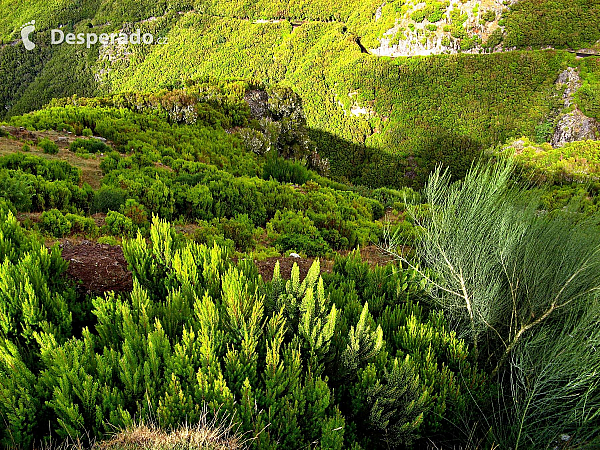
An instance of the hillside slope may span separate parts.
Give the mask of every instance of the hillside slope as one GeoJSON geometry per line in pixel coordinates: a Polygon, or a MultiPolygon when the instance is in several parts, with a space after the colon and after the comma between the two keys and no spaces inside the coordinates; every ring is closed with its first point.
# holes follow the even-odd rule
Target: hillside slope
{"type": "MultiPolygon", "coordinates": [[[[321,154],[330,158],[335,178],[373,186],[421,186],[428,172],[438,163],[452,165],[459,176],[480,151],[499,142],[525,135],[535,139],[536,129],[552,121],[561,107],[554,84],[559,74],[568,67],[580,67],[583,81],[582,93],[589,105],[598,104],[598,64],[595,56],[582,61],[566,52],[539,49],[548,47],[572,49],[593,47],[600,37],[598,0],[559,2],[526,0],[507,7],[493,2],[473,3],[412,3],[368,1],[265,2],[137,2],[130,8],[110,2],[85,2],[76,8],[66,2],[47,8],[35,3],[25,5],[4,0],[2,7],[12,12],[0,22],[4,42],[19,39],[19,25],[36,17],[38,47],[28,53],[17,41],[0,49],[0,66],[5,76],[0,86],[0,97],[8,117],[41,107],[53,98],[75,94],[87,96],[117,92],[182,86],[185,80],[209,77],[253,79],[265,83],[283,83],[293,88],[303,100],[312,137],[321,154]],[[166,45],[142,45],[48,46],[50,28],[60,25],[78,32],[104,32],[141,30],[167,40],[166,45]],[[387,58],[378,55],[436,53],[454,53],[426,58],[387,58]],[[531,50],[496,53],[504,48],[531,50]],[[398,47],[389,51],[391,41],[398,47]]],[[[588,115],[598,119],[597,110],[588,115]]]]}

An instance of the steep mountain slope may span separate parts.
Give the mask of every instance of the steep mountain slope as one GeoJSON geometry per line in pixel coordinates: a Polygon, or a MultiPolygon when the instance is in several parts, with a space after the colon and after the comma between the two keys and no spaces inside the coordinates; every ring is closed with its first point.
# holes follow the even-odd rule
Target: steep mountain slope
{"type": "Polygon", "coordinates": [[[45,10],[40,4],[18,4],[4,1],[3,8],[11,10],[0,26],[5,43],[18,38],[20,23],[37,17],[35,39],[40,43],[31,53],[18,43],[0,48],[0,65],[5,75],[0,86],[0,96],[8,116],[40,107],[54,97],[179,87],[187,80],[207,77],[252,79],[267,83],[285,83],[302,96],[312,137],[322,154],[330,158],[334,177],[368,185],[421,185],[430,169],[439,162],[453,166],[459,176],[481,150],[511,137],[536,136],[536,128],[551,122],[561,106],[553,83],[566,67],[580,67],[587,104],[597,103],[598,65],[594,57],[581,61],[566,52],[538,50],[547,47],[574,49],[593,47],[600,36],[598,26],[599,0],[560,2],[526,0],[507,7],[493,2],[388,2],[372,1],[250,2],[222,1],[118,4],[111,2],[86,2],[75,8],[66,2],[45,10]],[[141,45],[49,46],[49,28],[61,25],[78,32],[131,32],[138,28],[166,41],[166,45],[141,45]],[[422,53],[469,53],[420,58],[389,58],[376,55],[412,55],[422,53]],[[478,54],[484,52],[529,48],[533,51],[478,54]]]}

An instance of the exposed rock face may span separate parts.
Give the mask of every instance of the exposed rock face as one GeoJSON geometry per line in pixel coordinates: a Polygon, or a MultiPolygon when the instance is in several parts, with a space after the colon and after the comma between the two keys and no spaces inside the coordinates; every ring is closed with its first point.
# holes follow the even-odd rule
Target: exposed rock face
{"type": "Polygon", "coordinates": [[[551,144],[554,148],[561,147],[570,142],[585,140],[597,140],[600,136],[600,123],[594,119],[586,116],[577,108],[575,110],[563,116],[558,123],[551,141],[551,144]]]}
{"type": "Polygon", "coordinates": [[[251,111],[251,114],[254,118],[259,119],[269,117],[270,113],[267,104],[269,99],[268,95],[265,91],[261,90],[249,90],[245,95],[245,99],[249,106],[251,111]]]}
{"type": "MultiPolygon", "coordinates": [[[[575,109],[572,111],[563,115],[559,120],[551,140],[551,145],[555,148],[564,146],[566,143],[583,140],[595,140],[600,138],[600,123],[596,120],[586,116],[575,104],[575,109]]],[[[578,73],[576,69],[569,67],[559,75],[555,84],[565,86],[565,90],[563,95],[564,107],[569,109],[574,103],[574,94],[581,86],[581,81],[578,73]]]]}
{"type": "Polygon", "coordinates": [[[562,72],[557,79],[556,84],[559,85],[566,85],[563,97],[565,107],[569,107],[572,103],[573,97],[575,93],[581,86],[581,81],[577,70],[571,67],[569,67],[562,72]]]}

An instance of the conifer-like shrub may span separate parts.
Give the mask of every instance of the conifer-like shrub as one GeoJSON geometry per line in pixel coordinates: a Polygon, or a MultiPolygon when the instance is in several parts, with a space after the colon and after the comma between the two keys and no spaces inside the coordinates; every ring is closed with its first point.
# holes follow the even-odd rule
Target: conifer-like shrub
{"type": "Polygon", "coordinates": [[[266,181],[272,178],[280,182],[291,183],[301,185],[307,182],[311,177],[311,173],[307,170],[305,166],[297,162],[287,161],[282,158],[274,157],[268,157],[263,170],[263,177],[266,181]]]}
{"type": "Polygon", "coordinates": [[[97,232],[98,228],[93,218],[83,216],[69,213],[64,216],[71,224],[71,231],[77,233],[94,235],[97,232]]]}
{"type": "MultiPolygon", "coordinates": [[[[355,257],[338,260],[334,274],[327,280],[320,276],[320,263],[316,261],[302,280],[297,264],[286,281],[276,265],[271,282],[263,282],[255,267],[247,260],[235,265],[221,249],[178,240],[172,226],[154,217],[149,242],[141,236],[123,242],[123,251],[133,275],[133,291],[117,295],[110,292],[92,299],[92,315],[81,329],[71,330],[72,317],[78,310],[64,286],[65,264],[55,250],[51,253],[28,240],[10,213],[1,216],[0,253],[9,251],[9,260],[1,266],[0,312],[0,415],[7,418],[8,428],[0,430],[2,444],[28,446],[49,432],[60,438],[106,437],[116,429],[135,430],[135,421],[155,419],[163,430],[228,416],[234,420],[249,447],[260,449],[305,447],[317,442],[325,449],[402,447],[418,440],[422,432],[431,433],[442,414],[458,411],[468,402],[457,387],[468,382],[471,395],[483,381],[470,359],[468,347],[446,330],[442,316],[430,312],[427,318],[416,301],[427,293],[412,272],[393,267],[373,272],[355,257]]],[[[137,428],[137,433],[167,435],[154,428],[137,428]]]]}
{"type": "Polygon", "coordinates": [[[106,217],[105,221],[110,233],[113,235],[122,236],[133,236],[137,228],[133,223],[132,219],[116,211],[109,211],[106,217]]]}
{"type": "Polygon", "coordinates": [[[38,146],[42,149],[44,153],[50,154],[54,154],[58,153],[58,146],[52,141],[46,138],[42,138],[38,143],[38,146]]]}
{"type": "Polygon", "coordinates": [[[63,237],[70,233],[71,229],[71,222],[64,216],[62,212],[56,209],[51,209],[42,213],[40,223],[41,228],[55,237],[63,237]]]}
{"type": "Polygon", "coordinates": [[[103,186],[94,193],[93,206],[94,212],[107,212],[110,210],[117,211],[125,204],[127,192],[124,190],[116,187],[108,186],[103,186]]]}
{"type": "Polygon", "coordinates": [[[93,153],[107,153],[111,151],[111,148],[103,142],[97,139],[93,138],[85,139],[79,138],[71,143],[70,147],[70,151],[74,152],[93,153]]]}

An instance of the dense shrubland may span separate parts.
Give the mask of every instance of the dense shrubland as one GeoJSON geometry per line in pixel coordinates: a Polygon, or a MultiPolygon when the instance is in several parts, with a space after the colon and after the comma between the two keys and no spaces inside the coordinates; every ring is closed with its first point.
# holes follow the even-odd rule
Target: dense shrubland
{"type": "MultiPolygon", "coordinates": [[[[89,22],[97,32],[139,28],[169,38],[166,45],[81,49],[70,46],[38,46],[32,53],[11,45],[0,49],[0,64],[7,74],[0,88],[0,98],[4,98],[8,117],[41,107],[52,98],[76,94],[88,96],[135,90],[147,91],[181,86],[187,80],[207,77],[252,79],[262,83],[285,83],[301,96],[307,115],[307,124],[319,154],[330,159],[332,177],[370,186],[421,186],[436,163],[452,164],[455,175],[464,174],[475,154],[510,137],[535,136],[535,127],[544,122],[554,108],[553,82],[566,65],[582,67],[585,82],[580,94],[588,111],[595,111],[597,100],[597,58],[579,62],[563,52],[511,52],[488,55],[446,55],[435,58],[403,58],[392,61],[363,53],[358,43],[376,46],[377,38],[394,24],[395,18],[412,13],[413,3],[387,2],[353,2],[224,2],[136,4],[129,7],[103,2],[61,11],[58,17],[82,14],[83,21],[65,22],[76,31],[86,31],[89,22]],[[259,19],[286,19],[275,23],[253,23],[259,19]],[[354,115],[352,107],[364,107],[367,113],[354,115]],[[153,18],[137,25],[128,21],[153,18]],[[381,6],[380,19],[373,20],[381,6]]],[[[592,45],[600,36],[595,25],[596,3],[582,0],[574,2],[529,1],[517,2],[502,20],[505,31],[493,36],[507,47],[522,49],[549,46],[560,48],[592,45]]],[[[263,122],[261,130],[254,126],[239,132],[257,153],[270,145],[264,137],[271,125],[263,122]]],[[[7,28],[18,27],[17,19],[42,9],[40,5],[17,5],[5,21],[7,28]]],[[[473,45],[473,38],[464,37],[464,13],[447,24],[454,39],[463,39],[465,49],[473,45]]],[[[423,11],[430,24],[437,24],[445,3],[429,1],[423,11]]],[[[41,30],[48,28],[42,16],[39,20],[41,30]]],[[[483,21],[486,11],[481,7],[479,13],[483,21]]]]}
{"type": "MultiPolygon", "coordinates": [[[[80,155],[98,159],[104,175],[101,188],[95,191],[80,181],[81,173],[63,161],[48,161],[38,156],[17,154],[0,157],[0,183],[4,188],[4,198],[19,211],[41,212],[50,209],[81,215],[107,212],[105,233],[116,236],[133,235],[139,229],[147,233],[148,218],[154,213],[167,220],[177,220],[200,227],[193,234],[199,243],[217,243],[246,252],[269,243],[280,252],[294,251],[312,255],[324,255],[334,250],[349,249],[378,242],[383,232],[382,218],[386,208],[401,210],[402,193],[392,190],[380,200],[381,192],[355,188],[331,181],[314,170],[323,172],[325,160],[319,157],[305,127],[305,119],[297,96],[290,89],[272,88],[266,90],[260,121],[243,99],[252,87],[243,81],[217,84],[200,83],[178,90],[166,90],[153,94],[125,94],[91,99],[74,97],[55,101],[47,108],[11,119],[11,125],[36,130],[68,130],[88,137],[77,137],[68,147],[80,155]],[[245,144],[241,130],[248,129],[262,136],[270,143],[264,152],[255,152],[245,144]],[[185,118],[176,112],[183,109],[190,112],[185,118]]],[[[69,233],[68,219],[53,213],[40,228],[57,238],[69,233]]],[[[72,231],[98,233],[94,227],[79,224],[72,231]]],[[[406,234],[411,235],[411,224],[405,223],[406,234]]]]}
{"type": "MultiPolygon", "coordinates": [[[[0,37],[5,43],[19,36],[18,26],[36,16],[38,45],[32,53],[11,45],[0,48],[0,100],[10,126],[75,134],[68,150],[98,163],[104,177],[98,190],[83,182],[82,171],[59,159],[60,147],[46,137],[36,143],[46,154],[16,153],[0,157],[0,389],[1,445],[27,447],[47,438],[105,438],[117,428],[131,430],[141,421],[153,420],[163,430],[176,429],[183,423],[231,418],[251,448],[398,448],[407,447],[596,448],[599,444],[598,336],[598,147],[594,141],[572,143],[556,150],[543,143],[551,133],[549,121],[562,107],[562,91],[555,86],[557,75],[567,67],[578,67],[583,85],[574,96],[583,113],[598,119],[599,58],[580,60],[561,50],[389,59],[363,53],[403,14],[432,28],[442,25],[444,3],[430,2],[415,12],[410,2],[230,2],[56,2],[50,5],[0,1],[7,14],[0,22],[0,37]],[[67,265],[56,246],[48,250],[41,242],[76,237],[121,244],[134,279],[132,291],[98,296],[80,293],[66,276],[67,265]],[[50,47],[40,44],[58,19],[71,31],[129,29],[139,27],[169,37],[166,45],[122,49],[50,47]],[[297,265],[285,281],[277,265],[271,281],[264,281],[251,260],[293,252],[334,259],[332,271],[321,276],[318,259],[303,280],[297,265]],[[355,253],[342,257],[333,253],[381,241],[399,260],[374,269],[355,253]],[[512,165],[502,162],[509,140],[523,136],[512,165]],[[471,167],[483,150],[496,145],[490,152],[497,165],[471,167]],[[457,183],[434,167],[449,166],[457,183]],[[271,23],[253,23],[258,19],[285,19],[271,23]],[[408,188],[426,185],[422,194],[408,188]]],[[[598,37],[596,2],[523,1],[505,13],[492,43],[521,48],[591,46],[598,37]]],[[[479,43],[465,34],[466,16],[455,9],[447,32],[466,50],[479,43]]],[[[482,10],[481,21],[495,20],[482,10]]],[[[34,143],[23,141],[24,152],[34,143]]]]}
{"type": "Polygon", "coordinates": [[[317,442],[322,448],[367,448],[413,442],[421,436],[452,436],[444,417],[467,414],[474,399],[484,400],[487,377],[477,367],[470,350],[449,329],[443,316],[418,303],[427,286],[419,282],[414,272],[390,266],[372,271],[354,255],[337,261],[332,275],[321,280],[317,261],[303,281],[295,268],[289,281],[282,280],[276,267],[272,282],[262,283],[254,267],[243,262],[235,267],[219,247],[178,243],[169,224],[154,220],[149,244],[141,237],[124,241],[124,251],[135,279],[133,292],[116,296],[112,294],[92,299],[92,320],[72,329],[79,313],[60,275],[66,265],[55,250],[50,253],[26,237],[11,214],[2,213],[2,251],[11,257],[3,266],[2,300],[27,298],[29,303],[10,302],[2,317],[0,373],[4,395],[0,396],[0,411],[10,425],[2,433],[3,443],[31,444],[33,437],[51,432],[61,437],[79,437],[86,431],[98,437],[116,427],[132,425],[133,418],[156,417],[162,428],[199,420],[205,403],[213,414],[233,413],[258,449],[317,442]],[[47,261],[38,272],[31,270],[38,261],[47,261]]]}
{"type": "Polygon", "coordinates": [[[505,28],[504,46],[517,48],[550,46],[556,48],[569,48],[575,50],[593,47],[600,38],[600,31],[597,25],[600,20],[600,2],[596,0],[580,0],[570,1],[564,0],[546,1],[524,0],[515,3],[503,16],[505,28]]]}
{"type": "MultiPolygon", "coordinates": [[[[447,174],[433,173],[422,196],[427,205],[413,205],[416,195],[383,189],[372,193],[385,205],[404,203],[420,231],[408,255],[401,229],[388,241],[402,263],[372,268],[355,253],[336,259],[331,273],[320,276],[317,260],[303,280],[296,265],[289,280],[283,280],[277,264],[271,282],[265,282],[249,260],[230,260],[232,248],[250,248],[258,230],[248,215],[202,221],[195,239],[183,239],[168,223],[155,217],[148,232],[133,225],[146,222],[145,207],[130,199],[120,213],[112,210],[106,220],[111,232],[123,238],[123,251],[135,278],[132,292],[79,299],[64,277],[65,266],[57,249],[47,250],[22,228],[5,205],[0,207],[0,256],[4,259],[0,299],[3,303],[0,354],[0,412],[10,426],[0,436],[5,444],[30,445],[34,436],[102,437],[115,428],[131,428],[140,420],[153,419],[165,430],[206,417],[233,417],[252,448],[286,448],[300,443],[326,448],[378,448],[475,443],[480,446],[551,447],[560,439],[592,448],[597,439],[598,389],[594,378],[600,364],[593,349],[598,346],[598,220],[574,213],[540,214],[541,193],[519,187],[511,179],[514,167],[502,162],[472,169],[462,183],[451,184],[447,174]]],[[[266,229],[292,239],[299,230],[316,246],[319,228],[300,212],[281,210],[266,229]]],[[[91,225],[85,218],[53,209],[42,214],[42,225],[58,236],[75,226],[84,229],[91,225]]]]}

